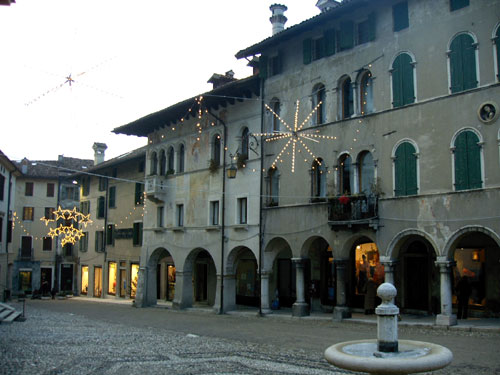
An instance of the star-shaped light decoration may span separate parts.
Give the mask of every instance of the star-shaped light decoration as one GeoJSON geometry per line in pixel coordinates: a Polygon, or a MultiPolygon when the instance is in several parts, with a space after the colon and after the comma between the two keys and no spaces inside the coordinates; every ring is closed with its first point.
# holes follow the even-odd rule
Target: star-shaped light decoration
{"type": "Polygon", "coordinates": [[[297,149],[300,145],[320,166],[322,162],[316,157],[304,141],[305,140],[319,143],[319,139],[337,140],[337,137],[331,136],[321,135],[308,131],[303,130],[304,125],[308,122],[311,117],[321,106],[322,102],[320,101],[299,126],[298,122],[298,118],[300,102],[301,101],[297,100],[293,128],[276,113],[272,108],[265,104],[266,109],[272,113],[289,131],[276,131],[272,133],[253,133],[254,136],[271,137],[266,139],[266,142],[272,142],[284,139],[288,139],[288,141],[278,154],[272,163],[271,168],[276,168],[276,163],[279,161],[283,161],[282,156],[291,144],[292,146],[292,153],[291,172],[294,173],[295,169],[295,162],[297,149]]]}
{"type": "MultiPolygon", "coordinates": [[[[49,228],[49,232],[48,234],[52,239],[59,236],[61,237],[61,245],[63,246],[67,243],[75,244],[77,240],[80,240],[84,235],[83,231],[75,227],[72,222],[69,226],[65,222],[65,225],[61,224],[56,228],[49,228]]],[[[72,210],[66,209],[62,209],[60,205],[53,213],[55,215],[55,219],[43,217],[40,220],[45,222],[46,226],[50,222],[54,222],[60,219],[67,221],[71,221],[83,224],[85,228],[93,220],[90,220],[90,214],[85,215],[77,211],[76,206],[72,210]]]]}

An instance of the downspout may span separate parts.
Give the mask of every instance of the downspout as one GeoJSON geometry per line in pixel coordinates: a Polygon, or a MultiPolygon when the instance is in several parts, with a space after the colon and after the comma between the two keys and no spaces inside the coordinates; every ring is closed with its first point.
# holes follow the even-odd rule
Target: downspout
{"type": "MultiPolygon", "coordinates": [[[[6,233],[5,240],[6,262],[6,268],[5,272],[6,276],[6,281],[4,290],[8,289],[9,260],[8,261],[9,255],[8,246],[9,242],[8,239],[9,223],[10,211],[12,184],[12,172],[9,172],[8,194],[7,203],[7,208],[6,233]]],[[[3,230],[3,228],[0,228],[0,230],[4,231],[3,230]]]]}
{"type": "Polygon", "coordinates": [[[218,314],[224,314],[224,309],[223,305],[224,301],[224,261],[225,239],[225,205],[226,195],[225,186],[226,164],[227,140],[226,141],[227,133],[227,126],[225,122],[217,116],[210,112],[211,117],[212,116],[223,125],[223,163],[222,186],[222,207],[221,230],[221,273],[220,296],[220,308],[218,314]]]}
{"type": "MultiPolygon", "coordinates": [[[[58,292],[59,290],[59,259],[58,252],[60,240],[58,238],[55,242],[55,269],[54,290],[55,288],[58,292]]],[[[58,172],[57,193],[57,208],[59,208],[60,204],[61,185],[61,181],[59,173],[59,169],[58,168],[58,172]]]]}
{"type": "MultiPolygon", "coordinates": [[[[264,142],[261,141],[260,150],[261,157],[260,158],[260,177],[259,212],[259,269],[258,267],[259,275],[259,281],[260,285],[259,292],[259,316],[263,316],[262,311],[262,261],[263,263],[262,255],[263,233],[262,229],[263,217],[263,187],[262,182],[264,163],[264,142]]],[[[261,133],[264,133],[264,78],[261,78],[260,83],[261,110],[261,133]]]]}
{"type": "MultiPolygon", "coordinates": [[[[103,237],[104,245],[103,243],[104,257],[102,269],[102,278],[103,283],[102,287],[103,289],[101,294],[101,298],[104,298],[104,289],[105,291],[104,279],[105,269],[107,257],[107,233],[108,227],[107,229],[108,217],[108,207],[109,201],[108,203],[109,195],[109,180],[106,176],[106,191],[104,205],[104,233],[103,237]]],[[[109,279],[109,275],[108,273],[108,277],[109,279]]],[[[108,279],[108,283],[109,285],[109,281],[108,279]]]]}

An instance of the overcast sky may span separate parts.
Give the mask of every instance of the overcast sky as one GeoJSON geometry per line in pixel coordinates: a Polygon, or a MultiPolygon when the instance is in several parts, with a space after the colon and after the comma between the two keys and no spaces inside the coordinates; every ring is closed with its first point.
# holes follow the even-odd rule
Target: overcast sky
{"type": "MultiPolygon", "coordinates": [[[[200,0],[182,1],[160,0],[19,0],[9,7],[0,6],[0,119],[1,135],[0,148],[10,159],[53,160],[59,155],[93,159],[93,142],[107,143],[106,160],[146,144],[146,139],[110,133],[112,129],[211,89],[207,81],[213,73],[224,73],[232,68],[238,79],[252,75],[246,60],[236,60],[234,54],[270,36],[271,30],[269,6],[275,1],[259,0],[200,0]],[[66,79],[70,74],[74,81],[70,86],[66,79]]],[[[288,0],[280,2],[288,6],[286,28],[296,24],[319,13],[315,0],[288,0]]]]}

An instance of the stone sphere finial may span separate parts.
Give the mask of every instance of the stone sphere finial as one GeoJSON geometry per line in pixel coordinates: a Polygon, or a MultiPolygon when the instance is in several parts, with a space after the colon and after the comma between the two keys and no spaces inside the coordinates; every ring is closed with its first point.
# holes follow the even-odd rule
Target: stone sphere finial
{"type": "Polygon", "coordinates": [[[393,298],[395,298],[397,294],[397,290],[392,283],[383,283],[378,287],[377,291],[377,295],[381,298],[382,302],[382,303],[386,303],[390,302],[393,298]]]}

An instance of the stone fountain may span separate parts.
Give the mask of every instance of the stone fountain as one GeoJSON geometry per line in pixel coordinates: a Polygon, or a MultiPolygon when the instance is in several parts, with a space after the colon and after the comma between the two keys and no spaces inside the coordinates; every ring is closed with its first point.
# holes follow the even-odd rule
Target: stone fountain
{"type": "Polygon", "coordinates": [[[393,300],[397,293],[396,289],[391,283],[382,283],[377,290],[377,295],[382,299],[382,303],[376,308],[377,320],[377,339],[360,340],[345,342],[333,345],[326,349],[325,358],[332,364],[343,369],[380,375],[391,374],[401,375],[432,371],[442,368],[450,364],[453,358],[452,351],[440,345],[424,342],[408,340],[398,340],[397,322],[399,311],[398,307],[394,305],[393,300]]]}

